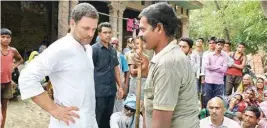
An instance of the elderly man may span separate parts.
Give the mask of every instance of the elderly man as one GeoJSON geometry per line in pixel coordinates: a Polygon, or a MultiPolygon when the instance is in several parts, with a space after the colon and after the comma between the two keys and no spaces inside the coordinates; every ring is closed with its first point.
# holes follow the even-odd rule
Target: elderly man
{"type": "MultiPolygon", "coordinates": [[[[110,127],[113,128],[135,128],[135,116],[134,116],[136,109],[136,96],[133,94],[129,94],[126,99],[123,104],[124,104],[124,110],[112,114],[110,120],[110,127]]],[[[140,114],[139,123],[139,128],[143,128],[143,119],[141,115],[140,114]]]]}
{"type": "Polygon", "coordinates": [[[259,127],[257,125],[260,119],[261,113],[259,109],[255,106],[249,106],[246,110],[242,117],[243,120],[241,124],[241,128],[255,128],[259,127]]]}
{"type": "Polygon", "coordinates": [[[224,113],[226,112],[225,104],[226,104],[222,98],[220,97],[215,97],[210,100],[209,99],[208,105],[207,107],[210,114],[210,116],[205,118],[200,121],[200,128],[225,128],[223,127],[230,128],[240,128],[240,126],[237,122],[230,119],[226,117],[224,117],[224,113]]]}

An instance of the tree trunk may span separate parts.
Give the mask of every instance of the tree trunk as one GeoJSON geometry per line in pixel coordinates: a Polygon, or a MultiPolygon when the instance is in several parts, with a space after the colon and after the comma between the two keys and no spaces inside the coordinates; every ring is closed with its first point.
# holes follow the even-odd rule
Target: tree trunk
{"type": "Polygon", "coordinates": [[[261,0],[261,6],[265,16],[267,19],[267,1],[263,0],[261,0]]]}
{"type": "Polygon", "coordinates": [[[225,40],[226,40],[230,41],[230,37],[229,30],[227,28],[227,24],[224,18],[224,12],[223,12],[225,8],[226,10],[228,2],[226,5],[225,5],[223,9],[220,8],[222,7],[220,7],[218,2],[215,0],[214,2],[216,6],[217,10],[223,11],[222,12],[222,17],[221,15],[224,27],[224,30],[223,31],[225,40]]]}

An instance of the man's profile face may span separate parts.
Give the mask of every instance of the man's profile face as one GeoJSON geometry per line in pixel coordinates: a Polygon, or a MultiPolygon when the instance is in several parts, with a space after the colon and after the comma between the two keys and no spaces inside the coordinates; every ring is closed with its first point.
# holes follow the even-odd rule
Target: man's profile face
{"type": "Polygon", "coordinates": [[[179,44],[179,45],[181,49],[186,55],[190,52],[191,48],[189,47],[188,43],[184,41],[180,41],[179,44]]]}
{"type": "Polygon", "coordinates": [[[242,117],[243,121],[243,125],[247,127],[255,127],[257,125],[258,121],[258,120],[254,112],[250,111],[245,111],[245,112],[242,117]]]}
{"type": "Polygon", "coordinates": [[[90,44],[90,43],[92,40],[95,33],[95,31],[97,28],[98,19],[94,19],[87,17],[83,16],[80,21],[75,22],[72,18],[71,24],[73,29],[74,29],[73,31],[75,38],[79,38],[78,39],[82,45],[90,44]]]}
{"type": "Polygon", "coordinates": [[[150,50],[153,49],[155,49],[157,46],[157,39],[161,37],[157,37],[157,35],[152,26],[148,23],[147,18],[143,16],[142,18],[141,16],[139,27],[140,31],[139,32],[139,36],[143,36],[144,42],[145,44],[146,42],[146,48],[150,50]]]}
{"type": "Polygon", "coordinates": [[[116,49],[120,48],[119,47],[119,41],[117,40],[113,40],[111,43],[112,46],[116,49]]]}
{"type": "Polygon", "coordinates": [[[9,35],[1,35],[1,45],[5,46],[9,46],[9,45],[11,41],[11,36],[9,35]]]}

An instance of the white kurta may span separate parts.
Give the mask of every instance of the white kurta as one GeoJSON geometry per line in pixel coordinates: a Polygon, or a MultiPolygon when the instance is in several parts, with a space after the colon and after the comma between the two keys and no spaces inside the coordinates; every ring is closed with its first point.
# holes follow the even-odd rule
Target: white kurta
{"type": "MultiPolygon", "coordinates": [[[[117,112],[112,114],[110,118],[110,128],[135,128],[135,120],[134,118],[136,117],[128,117],[129,119],[124,118],[126,117],[122,111],[121,112],[117,112]]],[[[139,120],[139,128],[143,128],[143,119],[142,115],[140,115],[139,120]]]]}
{"type": "Polygon", "coordinates": [[[85,45],[86,53],[82,45],[77,42],[69,33],[66,36],[58,40],[52,44],[42,53],[29,63],[22,71],[19,80],[19,85],[21,93],[22,99],[26,99],[40,94],[45,92],[40,83],[45,76],[49,76],[50,79],[53,86],[55,103],[68,107],[70,106],[74,106],[79,108],[78,115],[81,117],[78,119],[75,118],[75,124],[71,124],[68,126],[62,121],[57,120],[51,116],[49,128],[98,128],[95,116],[95,96],[94,73],[94,69],[92,57],[92,49],[90,45],[85,45]]]}

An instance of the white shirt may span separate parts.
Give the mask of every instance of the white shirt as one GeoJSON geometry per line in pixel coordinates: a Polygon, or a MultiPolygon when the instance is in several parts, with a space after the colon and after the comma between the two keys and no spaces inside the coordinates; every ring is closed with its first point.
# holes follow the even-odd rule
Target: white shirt
{"type": "Polygon", "coordinates": [[[200,67],[201,69],[200,65],[201,66],[200,62],[201,64],[201,59],[200,54],[196,51],[194,50],[190,56],[189,54],[190,58],[190,62],[192,66],[194,73],[195,71],[196,78],[200,79],[199,78],[200,74],[200,67]]]}
{"type": "Polygon", "coordinates": [[[200,120],[200,128],[241,128],[239,124],[237,122],[226,117],[224,117],[224,119],[221,125],[217,127],[211,122],[210,116],[208,117],[207,117],[203,119],[200,120]]]}
{"type": "Polygon", "coordinates": [[[66,107],[73,106],[78,107],[79,111],[77,112],[80,117],[79,119],[75,118],[75,124],[71,123],[68,127],[63,121],[60,121],[51,116],[49,128],[98,128],[95,116],[95,96],[94,73],[94,69],[92,57],[92,49],[90,45],[83,46],[79,43],[69,34],[60,39],[55,42],[51,45],[42,53],[29,63],[24,70],[22,70],[19,80],[21,95],[22,99],[27,99],[38,95],[44,92],[44,90],[41,85],[40,82],[44,77],[48,75],[53,86],[55,103],[66,107]]]}
{"type": "MultiPolygon", "coordinates": [[[[112,114],[110,118],[110,128],[135,128],[135,116],[129,117],[126,116],[122,110],[121,112],[117,112],[112,114]]],[[[143,118],[141,114],[139,117],[139,128],[143,128],[143,118]]]]}

